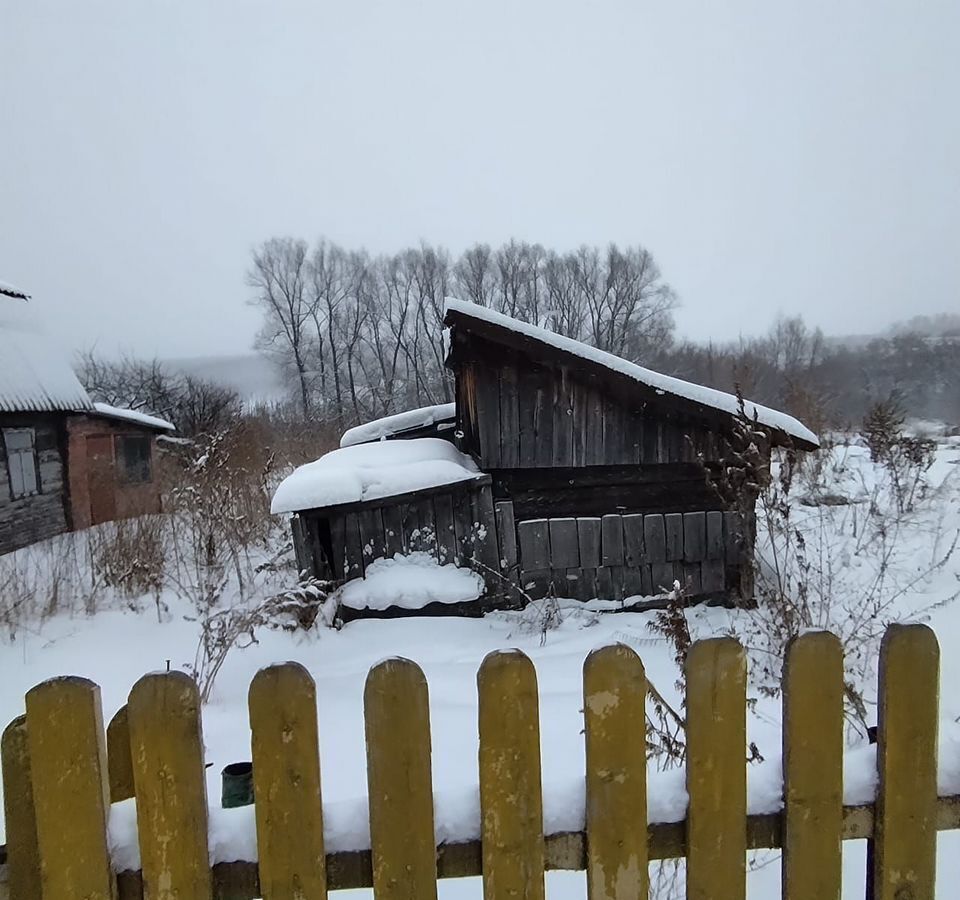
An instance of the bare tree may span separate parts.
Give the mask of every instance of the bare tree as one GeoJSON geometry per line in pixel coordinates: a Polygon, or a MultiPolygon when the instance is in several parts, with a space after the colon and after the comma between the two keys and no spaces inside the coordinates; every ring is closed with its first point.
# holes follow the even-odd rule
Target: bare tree
{"type": "Polygon", "coordinates": [[[258,337],[258,346],[282,362],[292,362],[296,377],[303,417],[310,416],[312,387],[308,361],[310,349],[308,344],[313,311],[313,301],[305,289],[308,276],[307,255],[308,249],[306,241],[290,238],[274,238],[265,242],[255,252],[246,281],[256,292],[251,302],[264,310],[264,322],[258,337]]]}

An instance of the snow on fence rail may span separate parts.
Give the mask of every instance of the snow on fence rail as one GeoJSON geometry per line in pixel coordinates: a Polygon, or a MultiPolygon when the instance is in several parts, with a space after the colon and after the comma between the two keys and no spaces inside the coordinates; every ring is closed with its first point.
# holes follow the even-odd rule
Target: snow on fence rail
{"type": "Polygon", "coordinates": [[[585,660],[583,676],[586,755],[585,830],[544,835],[537,679],[531,661],[519,651],[490,653],[478,671],[480,817],[477,840],[436,846],[432,789],[428,687],[421,669],[406,659],[388,659],[370,670],[364,694],[371,850],[325,853],[315,686],[308,672],[294,662],[271,666],[256,675],[249,692],[258,862],[210,864],[199,697],[194,682],[181,672],[146,675],[104,735],[98,686],[81,678],[59,678],[42,683],[26,694],[26,715],[11,722],[2,739],[9,898],[177,898],[181,900],[323,897],[328,890],[372,886],[378,900],[436,896],[437,878],[484,875],[487,897],[544,900],[544,869],[586,869],[591,900],[647,896],[650,860],[686,857],[687,897],[739,900],[745,896],[746,854],[750,848],[783,848],[783,897],[791,898],[839,897],[842,840],[873,839],[873,897],[933,897],[938,829],[960,829],[960,797],[937,797],[938,646],[932,630],[914,625],[890,627],[881,650],[876,803],[842,806],[843,682],[841,646],[833,635],[809,632],[792,642],[784,674],[784,808],[780,814],[747,815],[745,662],[742,648],[730,637],[700,641],[687,656],[687,815],[682,823],[648,824],[645,731],[646,681],[642,661],[624,644],[597,649],[585,660]],[[108,848],[108,803],[136,796],[141,870],[114,873],[108,848]]]}

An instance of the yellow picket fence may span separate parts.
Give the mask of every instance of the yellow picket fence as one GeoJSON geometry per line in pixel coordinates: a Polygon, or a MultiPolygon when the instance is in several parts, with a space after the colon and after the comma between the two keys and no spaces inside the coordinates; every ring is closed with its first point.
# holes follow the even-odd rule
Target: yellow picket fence
{"type": "Polygon", "coordinates": [[[620,644],[597,650],[584,662],[583,679],[586,755],[586,824],[583,832],[544,835],[541,785],[538,689],[534,666],[521,651],[493,652],[478,670],[480,840],[459,844],[435,845],[428,687],[420,668],[403,658],[384,661],[369,672],[364,695],[371,851],[325,854],[315,687],[307,671],[293,662],[270,667],[257,674],[249,690],[258,862],[210,865],[199,698],[195,682],[180,672],[147,675],[132,688],[127,705],[104,732],[98,686],[69,676],[44,682],[26,694],[26,713],[8,726],[1,739],[10,900],[108,900],[116,897],[173,900],[323,898],[329,890],[372,886],[377,900],[436,900],[438,878],[483,875],[484,900],[544,900],[544,869],[586,869],[589,900],[630,900],[647,896],[649,861],[684,857],[687,897],[738,900],[745,897],[747,851],[756,848],[782,848],[783,898],[839,898],[843,839],[872,839],[872,895],[881,900],[934,897],[937,830],[960,828],[960,797],[937,797],[938,644],[928,627],[892,626],[883,642],[880,661],[877,798],[874,806],[844,807],[842,798],[843,678],[841,646],[832,634],[809,633],[792,642],[786,659],[783,694],[784,810],[772,815],[746,815],[745,659],[741,646],[727,637],[694,644],[686,662],[688,818],[682,823],[647,825],[644,667],[634,651],[620,644]],[[106,840],[109,803],[136,795],[142,871],[113,873],[106,840]]]}

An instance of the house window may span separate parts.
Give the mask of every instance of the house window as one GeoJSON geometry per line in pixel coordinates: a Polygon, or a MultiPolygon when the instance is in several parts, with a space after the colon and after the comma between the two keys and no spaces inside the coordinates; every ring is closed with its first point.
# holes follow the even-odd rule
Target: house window
{"type": "Polygon", "coordinates": [[[33,428],[3,429],[3,438],[6,454],[11,495],[13,499],[38,494],[40,489],[35,451],[35,437],[33,428]]]}
{"type": "Polygon", "coordinates": [[[115,456],[120,480],[127,483],[145,483],[151,481],[151,438],[146,436],[119,435],[115,439],[115,456]]]}

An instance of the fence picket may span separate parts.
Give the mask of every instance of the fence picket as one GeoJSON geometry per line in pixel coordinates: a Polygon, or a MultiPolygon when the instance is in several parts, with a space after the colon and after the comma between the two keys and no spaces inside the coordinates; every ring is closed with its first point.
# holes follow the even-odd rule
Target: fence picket
{"type": "Polygon", "coordinates": [[[842,767],[843,741],[843,653],[839,639],[826,632],[804,634],[793,640],[787,650],[783,676],[784,851],[782,857],[782,879],[784,900],[815,900],[840,897],[841,883],[843,800],[842,767]]]}
{"type": "Polygon", "coordinates": [[[26,694],[26,722],[41,868],[42,897],[60,900],[113,900],[116,895],[116,884],[111,868],[107,842],[107,812],[109,807],[104,730],[99,686],[88,680],[76,677],[63,677],[44,681],[26,694]]]}
{"type": "Polygon", "coordinates": [[[130,748],[129,729],[126,704],[118,710],[108,725],[106,733],[108,774],[111,804],[134,797],[133,767],[130,748]]]}
{"type": "Polygon", "coordinates": [[[35,809],[31,776],[29,750],[25,716],[19,716],[8,725],[0,739],[0,767],[2,771],[7,861],[7,884],[10,900],[34,900],[41,896],[40,855],[37,841],[35,809]]]}
{"type": "Polygon", "coordinates": [[[586,752],[587,887],[589,900],[618,900],[622,898],[645,898],[648,894],[648,875],[646,765],[645,720],[646,679],[643,664],[634,651],[621,644],[594,650],[584,662],[583,679],[586,752]]]}
{"type": "Polygon", "coordinates": [[[433,809],[428,690],[424,675],[416,664],[406,659],[395,658],[383,661],[369,672],[364,690],[364,708],[367,754],[367,769],[374,893],[376,900],[437,900],[437,859],[433,809]]]}
{"type": "Polygon", "coordinates": [[[207,800],[200,715],[200,701],[196,683],[183,672],[174,672],[147,674],[135,684],[128,698],[128,716],[137,808],[144,895],[152,900],[209,900],[213,892],[208,849],[207,800]]]}
{"type": "Polygon", "coordinates": [[[532,662],[519,650],[489,653],[478,671],[479,715],[479,766],[484,900],[544,900],[544,870],[545,850],[543,823],[537,678],[532,662]]]}
{"type": "Polygon", "coordinates": [[[917,899],[934,897],[936,860],[937,741],[939,705],[939,647],[933,631],[925,625],[891,625],[883,638],[880,659],[878,750],[877,759],[879,782],[875,816],[874,893],[877,900],[893,900],[906,897],[917,899]]]}
{"type": "Polygon", "coordinates": [[[694,643],[689,650],[686,663],[687,695],[687,758],[686,777],[688,794],[686,887],[689,900],[741,900],[745,897],[746,809],[745,657],[741,646],[733,638],[714,638],[694,643]]]}
{"type": "Polygon", "coordinates": [[[248,698],[250,716],[258,858],[261,896],[266,900],[297,898],[304,900],[323,900],[326,896],[326,874],[323,832],[316,691],[314,680],[301,664],[289,662],[270,666],[259,671],[251,683],[248,698]]]}

